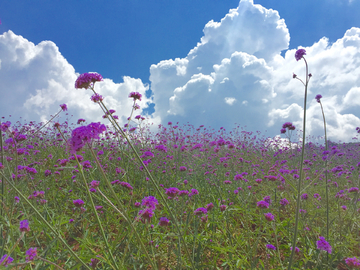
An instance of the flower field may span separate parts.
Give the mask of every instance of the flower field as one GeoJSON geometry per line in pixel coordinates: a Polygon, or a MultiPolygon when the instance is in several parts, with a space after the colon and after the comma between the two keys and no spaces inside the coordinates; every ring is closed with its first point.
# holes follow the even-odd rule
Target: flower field
{"type": "MultiPolygon", "coordinates": [[[[155,129],[143,124],[144,116],[134,115],[138,107],[135,101],[141,99],[141,94],[133,92],[130,96],[135,102],[126,127],[120,127],[117,123],[116,111],[105,108],[103,97],[95,92],[92,101],[99,104],[111,124],[87,123],[83,118],[72,124],[52,121],[44,125],[33,122],[1,122],[1,144],[0,177],[1,181],[0,266],[9,269],[360,269],[360,242],[359,205],[360,143],[337,143],[326,140],[326,145],[312,142],[310,137],[303,144],[280,140],[269,140],[259,131],[250,133],[239,126],[229,130],[170,122],[155,129]]],[[[102,79],[101,75],[82,74],[76,83],[77,88],[94,88],[94,84],[102,79]]],[[[289,138],[295,127],[287,121],[280,132],[289,138]]],[[[299,51],[296,60],[302,59],[306,52],[299,51]]],[[[60,113],[68,108],[62,103],[60,113]]]]}

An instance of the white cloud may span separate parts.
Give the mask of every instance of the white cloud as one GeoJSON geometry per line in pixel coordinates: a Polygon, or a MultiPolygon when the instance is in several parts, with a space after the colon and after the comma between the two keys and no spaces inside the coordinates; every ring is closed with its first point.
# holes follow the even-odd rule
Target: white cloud
{"type": "MultiPolygon", "coordinates": [[[[127,95],[132,91],[139,91],[143,96],[140,106],[145,109],[151,101],[155,103],[155,112],[151,119],[156,123],[178,122],[210,126],[232,128],[236,122],[250,131],[269,131],[266,135],[273,137],[278,134],[283,122],[291,121],[301,131],[303,110],[304,88],[300,81],[292,78],[293,72],[303,79],[305,70],[304,61],[296,61],[294,57],[297,48],[288,49],[290,36],[284,20],[280,18],[277,11],[253,4],[253,0],[242,0],[237,8],[231,9],[220,22],[209,21],[205,26],[199,43],[185,56],[159,62],[150,66],[150,78],[153,95],[152,99],[145,98],[145,91],[149,88],[139,79],[124,77],[124,83],[117,84],[108,79],[96,84],[97,91],[105,97],[105,102],[111,108],[117,110],[123,124],[130,113],[132,102],[127,95]],[[283,50],[287,50],[284,56],[280,55],[283,50]]],[[[100,121],[102,114],[99,107],[90,101],[91,91],[74,89],[74,83],[78,75],[53,42],[45,40],[37,45],[9,31],[0,36],[0,80],[2,92],[1,110],[4,117],[11,113],[16,120],[21,116],[29,120],[48,119],[50,114],[56,113],[62,103],[68,104],[70,114],[74,114],[73,121],[81,117],[93,121],[100,121]]],[[[307,133],[316,136],[323,136],[323,124],[320,106],[314,99],[316,94],[323,94],[322,102],[327,120],[327,131],[330,139],[348,141],[356,135],[355,128],[360,125],[359,113],[360,97],[360,28],[351,28],[332,45],[325,37],[306,48],[306,57],[312,77],[309,83],[307,113],[307,133]]]]}
{"type": "MultiPolygon", "coordinates": [[[[73,116],[70,121],[76,122],[78,118],[84,118],[89,121],[102,121],[102,112],[99,106],[90,100],[91,90],[75,89],[74,84],[78,75],[73,68],[60,53],[58,48],[52,41],[44,41],[36,45],[22,37],[9,31],[0,36],[0,55],[1,67],[0,72],[1,92],[1,116],[13,115],[11,119],[17,120],[21,117],[28,120],[45,121],[60,110],[59,105],[65,103],[68,107],[68,113],[73,116]]],[[[136,79],[124,76],[124,83],[115,84],[112,80],[106,79],[95,84],[96,91],[104,97],[104,102],[111,109],[117,110],[121,124],[125,123],[131,111],[133,101],[128,96],[130,92],[135,91],[140,92],[143,96],[142,101],[138,102],[142,109],[147,107],[150,100],[145,97],[145,92],[149,87],[143,84],[140,79],[136,79]]],[[[179,65],[179,75],[183,71],[179,65]]]]}
{"type": "MultiPolygon", "coordinates": [[[[270,136],[278,135],[283,122],[290,121],[296,125],[298,131],[302,126],[304,86],[297,80],[292,79],[293,71],[300,78],[304,77],[304,61],[297,62],[294,57],[296,49],[287,50],[284,57],[279,53],[288,48],[290,36],[284,20],[280,18],[278,12],[258,5],[254,5],[252,0],[241,0],[237,9],[231,9],[220,22],[211,21],[205,25],[204,34],[199,43],[183,59],[165,60],[151,66],[150,71],[151,88],[154,93],[155,113],[163,122],[172,121],[190,122],[195,125],[207,125],[217,128],[221,126],[232,127],[236,122],[252,131],[267,129],[270,136]],[[179,74],[178,69],[186,63],[186,72],[179,74]],[[241,101],[236,105],[235,100],[241,101]]],[[[355,127],[360,125],[358,109],[360,90],[360,28],[352,28],[347,31],[344,36],[331,45],[325,37],[306,49],[307,53],[306,58],[313,76],[309,84],[308,95],[307,133],[316,136],[323,135],[322,115],[319,105],[314,99],[316,94],[322,94],[325,113],[328,117],[328,135],[331,140],[351,140],[355,133],[355,127]]]]}

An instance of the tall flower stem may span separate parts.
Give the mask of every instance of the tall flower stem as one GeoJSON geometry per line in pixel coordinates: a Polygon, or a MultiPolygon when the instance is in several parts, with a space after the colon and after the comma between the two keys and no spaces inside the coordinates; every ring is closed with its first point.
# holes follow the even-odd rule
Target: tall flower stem
{"type": "Polygon", "coordinates": [[[289,261],[288,270],[290,270],[291,269],[295,252],[296,243],[298,231],[299,216],[300,204],[301,188],[301,184],[303,177],[303,166],[305,150],[306,130],[306,112],[307,96],[307,92],[309,80],[311,76],[309,76],[308,69],[308,65],[306,60],[304,57],[300,57],[305,60],[306,70],[306,80],[304,84],[300,78],[299,80],[303,83],[305,87],[304,104],[303,125],[302,152],[301,150],[300,172],[298,183],[298,189],[296,209],[295,223],[294,238],[293,236],[292,250],[289,261]]]}
{"type": "MultiPolygon", "coordinates": [[[[326,194],[326,206],[327,204],[326,213],[326,218],[327,224],[326,228],[327,238],[326,238],[329,242],[329,208],[328,183],[328,168],[327,159],[325,159],[325,178],[326,184],[325,182],[326,194]]],[[[328,151],[328,145],[326,127],[326,123],[325,116],[322,104],[320,100],[320,98],[318,101],[321,107],[321,109],[323,117],[324,124],[325,142],[325,150],[328,151]]],[[[327,253],[327,260],[328,258],[329,257],[327,253]]]]}

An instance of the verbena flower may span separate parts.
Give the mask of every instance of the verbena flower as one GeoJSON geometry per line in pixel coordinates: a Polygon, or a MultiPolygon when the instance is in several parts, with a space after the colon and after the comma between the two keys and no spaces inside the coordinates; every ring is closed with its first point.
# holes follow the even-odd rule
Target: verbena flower
{"type": "Polygon", "coordinates": [[[96,269],[97,265],[100,261],[101,260],[99,260],[95,258],[96,259],[91,259],[91,263],[88,265],[94,269],[96,269]]]}
{"type": "Polygon", "coordinates": [[[80,207],[84,205],[84,201],[80,200],[82,199],[76,199],[78,200],[73,200],[73,204],[77,207],[80,207]]]}
{"type": "MultiPolygon", "coordinates": [[[[297,247],[295,247],[295,252],[298,253],[300,252],[300,249],[297,247]]],[[[292,247],[290,247],[291,252],[292,251],[292,247]]]]}
{"type": "MultiPolygon", "coordinates": [[[[355,257],[351,258],[349,257],[345,259],[345,263],[350,267],[360,269],[360,260],[357,258],[355,257]]],[[[0,264],[1,266],[1,262],[0,264]]]]}
{"type": "Polygon", "coordinates": [[[21,222],[20,220],[20,225],[19,230],[22,232],[29,232],[30,230],[29,224],[28,220],[22,220],[21,222]]]}
{"type": "Polygon", "coordinates": [[[173,198],[179,193],[179,189],[174,187],[169,187],[171,188],[166,189],[166,193],[165,191],[166,195],[167,195],[172,198],[173,198]]]}
{"type": "Polygon", "coordinates": [[[138,100],[141,101],[141,99],[142,95],[140,93],[136,92],[132,92],[129,94],[129,98],[133,98],[134,101],[138,100]]]}
{"type": "Polygon", "coordinates": [[[139,218],[140,216],[140,220],[144,223],[145,223],[146,219],[149,223],[153,215],[154,214],[152,209],[148,208],[147,208],[143,210],[140,210],[138,213],[139,218]]]}
{"type": "Polygon", "coordinates": [[[103,100],[103,97],[100,95],[96,93],[97,94],[93,94],[90,99],[95,103],[96,103],[103,100]]]}
{"type": "Polygon", "coordinates": [[[295,56],[296,60],[298,61],[302,58],[303,58],[304,55],[306,55],[306,50],[304,49],[300,49],[296,51],[295,56]]]}
{"type": "Polygon", "coordinates": [[[89,87],[93,86],[95,82],[104,80],[103,79],[103,78],[100,74],[96,73],[82,73],[77,79],[75,83],[75,88],[79,89],[82,88],[88,89],[89,87]]]}
{"type": "Polygon", "coordinates": [[[285,198],[284,198],[280,200],[280,204],[283,206],[285,206],[289,204],[289,201],[285,198]]]}
{"type": "Polygon", "coordinates": [[[316,101],[319,103],[320,103],[320,99],[322,98],[322,95],[319,94],[315,96],[316,101]]]}
{"type": "Polygon", "coordinates": [[[207,214],[207,209],[206,209],[202,207],[201,208],[197,208],[194,212],[195,215],[198,215],[207,214]]]}
{"type": "Polygon", "coordinates": [[[12,263],[14,259],[11,257],[9,256],[11,255],[4,254],[2,258],[0,260],[0,266],[6,266],[12,263]]]}
{"type": "Polygon", "coordinates": [[[161,217],[159,220],[159,226],[168,226],[170,221],[170,220],[165,217],[161,217]]]}
{"type": "Polygon", "coordinates": [[[267,248],[272,250],[276,250],[276,247],[271,244],[267,244],[266,247],[267,248]]]}
{"type": "Polygon", "coordinates": [[[274,215],[271,213],[266,213],[264,214],[267,221],[273,221],[274,219],[274,215]]]}
{"type": "Polygon", "coordinates": [[[30,248],[30,249],[26,251],[26,260],[27,262],[32,261],[37,257],[37,248],[30,248]]]}
{"type": "Polygon", "coordinates": [[[65,104],[61,104],[60,106],[63,111],[67,111],[67,105],[65,104]]]}
{"type": "Polygon", "coordinates": [[[308,195],[309,194],[305,193],[301,195],[301,199],[306,200],[308,199],[308,195]]]}
{"type": "Polygon", "coordinates": [[[257,206],[260,208],[269,208],[269,203],[268,203],[265,201],[259,201],[258,203],[257,201],[257,206]]]}
{"type": "Polygon", "coordinates": [[[145,197],[142,201],[142,205],[153,210],[155,210],[156,209],[156,205],[158,205],[158,202],[156,198],[152,196],[147,196],[149,197],[145,197]]]}
{"type": "Polygon", "coordinates": [[[324,237],[320,236],[319,237],[320,241],[319,239],[316,243],[317,245],[317,249],[327,251],[330,255],[332,252],[332,248],[328,242],[326,241],[324,237]]]}

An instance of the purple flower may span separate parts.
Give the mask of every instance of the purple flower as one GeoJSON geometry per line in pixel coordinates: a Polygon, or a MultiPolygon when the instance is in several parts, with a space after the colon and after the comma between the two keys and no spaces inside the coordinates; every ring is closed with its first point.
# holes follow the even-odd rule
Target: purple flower
{"type": "Polygon", "coordinates": [[[227,206],[225,205],[220,205],[220,211],[223,212],[225,211],[227,206]]]}
{"type": "Polygon", "coordinates": [[[207,209],[206,209],[202,207],[197,209],[194,211],[195,216],[196,215],[208,214],[207,213],[207,209]]]}
{"type": "Polygon", "coordinates": [[[34,260],[37,256],[37,248],[30,248],[30,249],[26,251],[26,261],[28,262],[34,260]]]}
{"type": "Polygon", "coordinates": [[[28,220],[23,220],[21,221],[20,222],[20,226],[19,230],[22,232],[29,232],[30,230],[29,224],[28,220]]]}
{"type": "Polygon", "coordinates": [[[273,250],[276,250],[276,247],[270,244],[268,244],[267,243],[266,248],[273,250]]]}
{"type": "Polygon", "coordinates": [[[103,97],[100,95],[96,93],[97,94],[92,95],[90,99],[95,103],[96,103],[103,100],[103,97]]]}
{"type": "Polygon", "coordinates": [[[74,221],[74,219],[70,219],[69,222],[69,223],[73,223],[74,221]]]}
{"type": "Polygon", "coordinates": [[[136,92],[132,92],[129,94],[129,98],[133,98],[134,101],[138,100],[142,101],[141,100],[142,95],[140,93],[136,92]]]}
{"type": "Polygon", "coordinates": [[[60,106],[63,111],[67,111],[67,105],[65,104],[61,104],[60,106]]]}
{"type": "Polygon", "coordinates": [[[303,200],[307,200],[308,199],[308,195],[309,194],[305,193],[301,195],[301,199],[303,200]]]}
{"type": "Polygon", "coordinates": [[[280,204],[283,206],[285,206],[289,204],[289,201],[285,198],[284,198],[280,200],[280,204]]]}
{"type": "Polygon", "coordinates": [[[11,126],[11,122],[10,121],[6,121],[6,122],[1,123],[0,128],[3,132],[6,132],[9,128],[11,126]]]}
{"type": "Polygon", "coordinates": [[[352,187],[348,189],[348,191],[349,193],[354,192],[358,193],[359,192],[359,188],[355,187],[352,187]]]}
{"type": "Polygon", "coordinates": [[[6,254],[0,259],[0,266],[6,266],[12,263],[14,259],[6,254]]]}
{"type": "Polygon", "coordinates": [[[140,219],[144,224],[146,220],[149,222],[150,222],[151,218],[153,215],[154,214],[152,209],[148,208],[147,208],[143,210],[141,210],[138,212],[138,216],[140,216],[140,219]]]}
{"type": "Polygon", "coordinates": [[[125,182],[121,182],[120,185],[127,188],[127,189],[132,190],[133,190],[133,188],[129,183],[125,182]]]}
{"type": "Polygon", "coordinates": [[[158,202],[156,198],[152,196],[147,196],[149,197],[145,197],[142,201],[142,205],[150,209],[154,210],[156,209],[156,205],[158,205],[158,202]]]}
{"type": "Polygon", "coordinates": [[[330,255],[332,252],[332,248],[328,242],[326,241],[324,237],[320,236],[319,237],[320,241],[319,239],[316,243],[317,245],[317,249],[327,251],[330,255]]]}
{"type": "Polygon", "coordinates": [[[161,217],[159,220],[159,226],[168,226],[170,221],[165,217],[161,217]]]}
{"type": "MultiPolygon", "coordinates": [[[[360,260],[357,258],[355,257],[351,258],[349,257],[345,259],[345,262],[349,267],[356,268],[360,269],[360,260]]],[[[1,266],[1,262],[0,264],[1,266]]]]}
{"type": "Polygon", "coordinates": [[[70,140],[68,142],[68,146],[71,153],[74,154],[82,148],[86,143],[90,143],[92,139],[100,139],[99,135],[105,131],[106,131],[106,126],[100,123],[90,123],[89,125],[85,126],[81,126],[73,130],[72,133],[70,140]]]}
{"type": "Polygon", "coordinates": [[[19,203],[20,199],[18,196],[16,196],[14,197],[15,203],[19,203]]]}
{"type": "Polygon", "coordinates": [[[304,49],[300,49],[296,51],[295,56],[296,60],[298,61],[302,58],[303,58],[304,55],[306,55],[306,50],[304,49]]]}
{"type": "Polygon", "coordinates": [[[286,129],[284,128],[283,128],[280,130],[281,134],[282,134],[286,133],[286,129]]]}
{"type": "Polygon", "coordinates": [[[344,211],[347,210],[347,206],[345,205],[341,206],[341,207],[344,211]]]}
{"type": "Polygon", "coordinates": [[[98,187],[100,183],[100,181],[93,180],[90,184],[91,187],[94,188],[98,187]]]}
{"type": "Polygon", "coordinates": [[[181,171],[186,171],[187,169],[188,168],[184,166],[180,166],[179,169],[181,171]]]}
{"type": "Polygon", "coordinates": [[[100,74],[96,73],[82,73],[77,79],[75,83],[75,88],[79,89],[82,88],[88,89],[89,87],[93,86],[95,82],[104,80],[103,79],[103,78],[100,74]]]}
{"type": "Polygon", "coordinates": [[[171,187],[165,190],[167,191],[165,192],[169,197],[173,198],[179,193],[179,189],[175,187],[171,187]]]}
{"type": "Polygon", "coordinates": [[[266,196],[262,199],[270,205],[271,203],[271,197],[270,196],[266,196]]]}
{"type": "Polygon", "coordinates": [[[82,199],[76,199],[78,200],[73,200],[73,204],[77,207],[80,207],[84,205],[84,201],[80,200],[82,199]]]}
{"type": "Polygon", "coordinates": [[[322,98],[322,95],[319,94],[315,96],[316,101],[319,103],[320,103],[320,99],[322,98]]]}
{"type": "Polygon", "coordinates": [[[257,201],[257,206],[260,208],[269,208],[269,203],[268,203],[265,201],[259,201],[258,203],[257,201]]]}
{"type": "Polygon", "coordinates": [[[80,119],[82,118],[78,119],[77,124],[79,124],[86,121],[85,119],[80,119]]]}
{"type": "Polygon", "coordinates": [[[91,263],[88,265],[94,269],[96,269],[97,264],[100,262],[99,260],[95,258],[96,259],[91,259],[91,263]]]}
{"type": "MultiPolygon", "coordinates": [[[[295,252],[298,253],[300,252],[300,249],[297,247],[295,247],[295,252]]],[[[290,247],[291,252],[292,251],[292,247],[290,247]]]]}
{"type": "Polygon", "coordinates": [[[214,204],[213,203],[209,203],[208,205],[207,203],[206,210],[209,211],[214,208],[214,204]]]}
{"type": "Polygon", "coordinates": [[[267,221],[273,221],[274,219],[274,215],[270,213],[266,213],[264,214],[267,221]]]}

